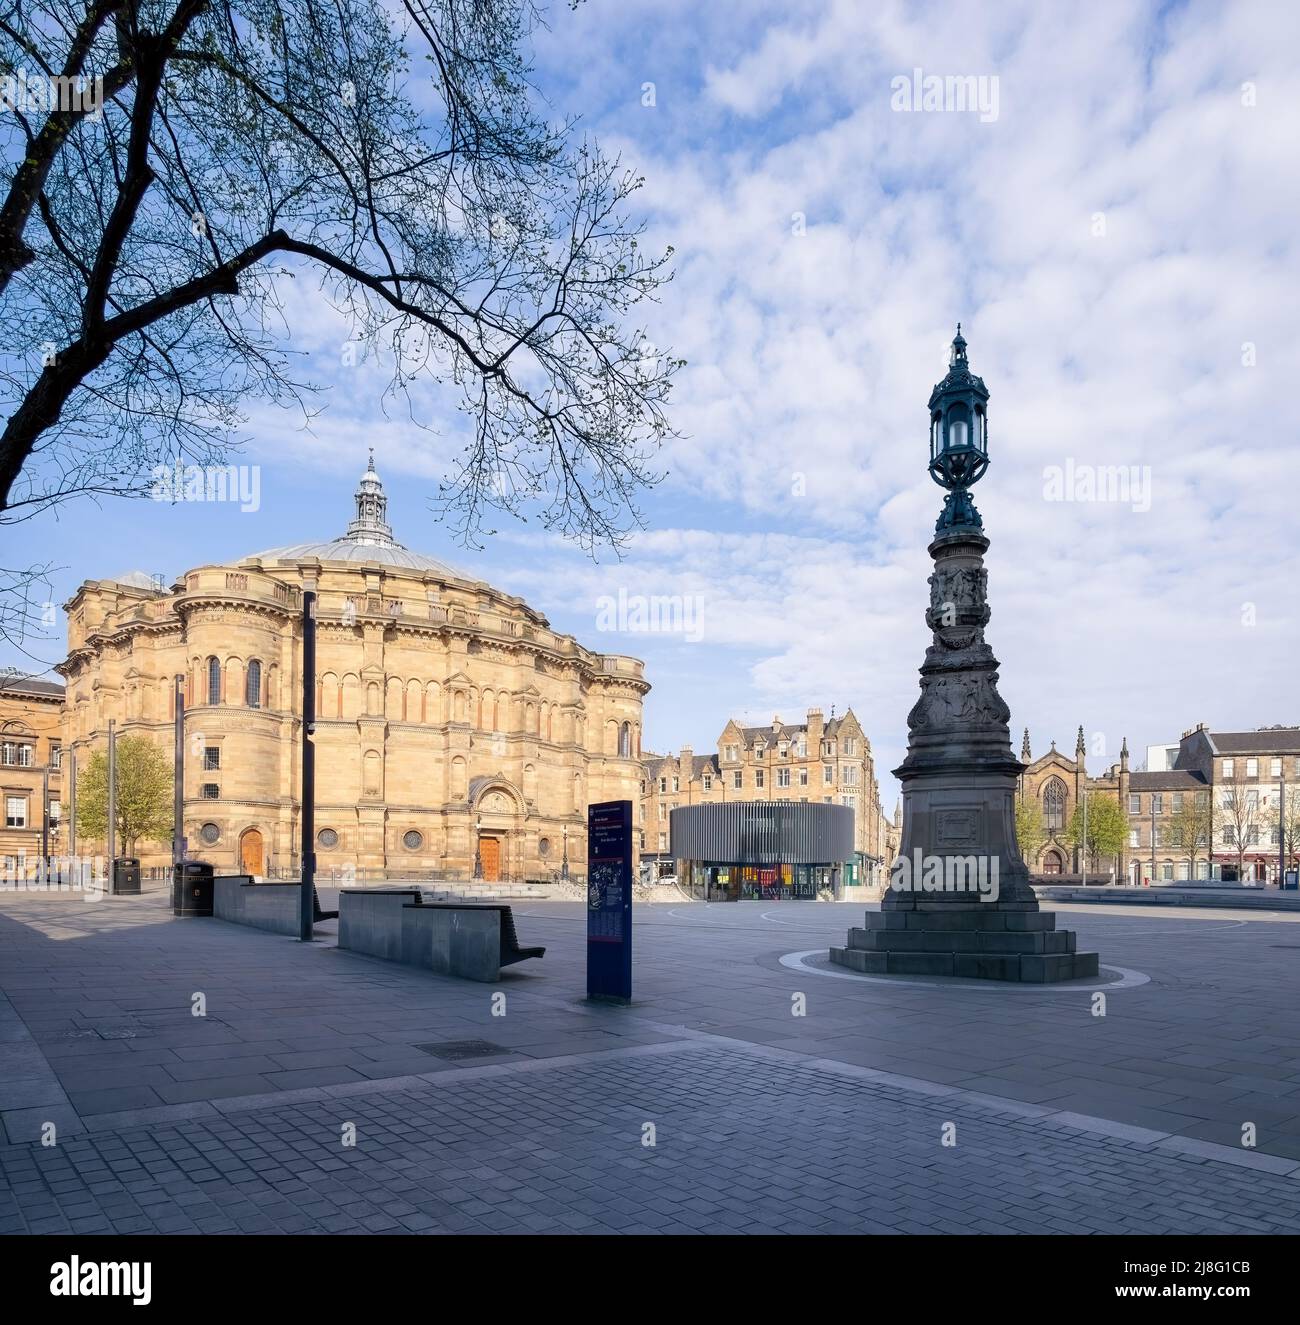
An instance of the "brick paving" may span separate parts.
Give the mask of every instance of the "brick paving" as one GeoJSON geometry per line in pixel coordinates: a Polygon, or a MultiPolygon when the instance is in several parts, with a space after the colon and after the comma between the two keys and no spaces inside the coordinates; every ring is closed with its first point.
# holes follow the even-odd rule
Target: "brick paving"
{"type": "Polygon", "coordinates": [[[0,1232],[991,1232],[1291,1232],[1300,1216],[1300,1027],[1280,989],[1293,982],[1296,947],[1284,918],[1071,913],[1104,960],[1150,973],[1149,984],[1112,993],[1106,1018],[1091,1017],[1086,992],[1023,995],[839,981],[780,966],[780,955],[834,941],[853,918],[844,906],[639,908],[635,1007],[588,1007],[582,1000],[580,906],[524,904],[516,910],[522,941],[548,944],[546,960],[505,973],[499,986],[474,986],[339,952],[325,942],[309,946],[212,921],[173,921],[159,895],[92,904],[75,897],[0,895],[0,1232]],[[497,1049],[487,1058],[441,1058],[418,1046],[486,1039],[497,1049]],[[1256,1151],[1236,1145],[1243,1118],[1260,1130],[1256,1151]],[[506,992],[507,1016],[492,1017],[491,995],[506,992]],[[805,994],[807,1016],[791,1016],[793,992],[805,994]],[[57,1126],[57,1145],[37,1141],[46,1122],[57,1126]],[[191,1016],[193,994],[207,998],[207,1016],[191,1016]]]}
{"type": "Polygon", "coordinates": [[[932,1098],[705,1042],[666,1051],[455,1080],[316,1103],[84,1134],[52,1147],[0,1147],[0,1232],[147,1232],[791,1232],[1285,1232],[1300,1221],[1300,1182],[1022,1119],[997,1109],[932,1098]],[[942,1144],[944,1123],[956,1123],[955,1145],[942,1144]],[[654,1147],[642,1144],[646,1123],[655,1125],[654,1147]],[[355,1125],[355,1146],[343,1145],[343,1128],[355,1125]]]}

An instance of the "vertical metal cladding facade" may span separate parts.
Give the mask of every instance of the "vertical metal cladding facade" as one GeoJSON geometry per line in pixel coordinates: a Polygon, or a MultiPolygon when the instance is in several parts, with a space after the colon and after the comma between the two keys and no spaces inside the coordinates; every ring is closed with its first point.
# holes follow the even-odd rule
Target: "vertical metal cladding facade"
{"type": "Polygon", "coordinates": [[[854,855],[854,810],[848,806],[797,802],[735,802],[681,807],[670,812],[670,855],[679,860],[736,864],[770,865],[826,864],[851,861],[854,855]]]}

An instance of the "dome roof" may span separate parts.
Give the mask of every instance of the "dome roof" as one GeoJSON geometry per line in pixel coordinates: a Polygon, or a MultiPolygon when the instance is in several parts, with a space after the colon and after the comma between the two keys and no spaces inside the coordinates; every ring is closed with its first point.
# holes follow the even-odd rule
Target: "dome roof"
{"type": "Polygon", "coordinates": [[[425,555],[413,552],[395,543],[389,546],[370,544],[345,537],[332,540],[286,545],[251,554],[241,560],[279,561],[296,562],[305,559],[314,558],[360,564],[375,564],[419,571],[435,572],[451,578],[473,579],[446,563],[425,555]]]}
{"type": "Polygon", "coordinates": [[[137,570],[132,570],[119,575],[107,577],[108,581],[131,588],[141,589],[159,592],[160,588],[159,581],[147,573],[137,570]]]}
{"type": "Polygon", "coordinates": [[[387,500],[373,462],[372,447],[368,466],[354,495],[355,515],[342,536],[333,540],[306,542],[276,547],[244,557],[241,561],[282,562],[296,563],[306,559],[385,566],[421,572],[431,572],[445,577],[473,581],[475,577],[467,575],[445,562],[407,549],[395,540],[386,517],[387,500]]]}

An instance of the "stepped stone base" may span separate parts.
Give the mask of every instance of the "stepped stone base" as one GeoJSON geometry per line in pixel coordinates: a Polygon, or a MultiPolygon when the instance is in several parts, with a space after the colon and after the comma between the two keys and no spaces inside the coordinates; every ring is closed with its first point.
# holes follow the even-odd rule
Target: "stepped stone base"
{"type": "Polygon", "coordinates": [[[830,949],[830,961],[865,974],[937,975],[1031,983],[1048,983],[1096,976],[1099,971],[1098,954],[1077,952],[1075,932],[1055,929],[1056,913],[1025,909],[1022,903],[1004,907],[994,904],[944,905],[931,910],[921,908],[867,913],[864,927],[849,930],[847,947],[830,949]]]}

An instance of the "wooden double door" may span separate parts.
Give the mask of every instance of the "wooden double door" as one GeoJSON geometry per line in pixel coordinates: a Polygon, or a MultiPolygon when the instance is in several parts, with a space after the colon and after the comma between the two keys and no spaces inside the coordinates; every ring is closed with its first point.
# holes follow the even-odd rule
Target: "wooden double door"
{"type": "Polygon", "coordinates": [[[264,840],[261,832],[255,829],[251,829],[244,833],[240,841],[241,873],[261,877],[265,871],[264,840]]]}
{"type": "Polygon", "coordinates": [[[479,850],[482,868],[482,876],[485,881],[499,881],[501,877],[501,842],[499,838],[486,836],[480,836],[479,841],[479,850]]]}

